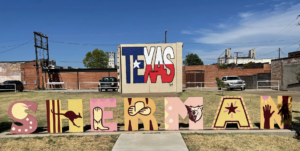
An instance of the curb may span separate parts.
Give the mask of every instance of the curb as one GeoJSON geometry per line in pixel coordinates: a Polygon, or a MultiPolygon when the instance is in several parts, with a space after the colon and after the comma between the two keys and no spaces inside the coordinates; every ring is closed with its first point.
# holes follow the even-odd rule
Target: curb
{"type": "Polygon", "coordinates": [[[251,134],[270,135],[274,135],[291,136],[295,136],[296,132],[295,131],[287,130],[210,130],[206,129],[204,130],[189,130],[169,131],[164,131],[160,130],[156,131],[125,131],[105,132],[91,132],[91,131],[80,133],[69,133],[67,132],[55,134],[51,134],[47,133],[47,131],[39,133],[27,134],[21,134],[23,135],[16,134],[12,134],[9,132],[4,132],[0,134],[0,138],[14,138],[39,137],[60,136],[101,136],[110,135],[131,134],[160,134],[171,133],[192,134],[251,134]]]}

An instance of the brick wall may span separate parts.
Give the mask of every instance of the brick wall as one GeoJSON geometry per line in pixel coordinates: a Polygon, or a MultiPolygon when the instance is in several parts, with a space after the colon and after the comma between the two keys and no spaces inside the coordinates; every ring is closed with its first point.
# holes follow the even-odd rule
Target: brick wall
{"type": "MultiPolygon", "coordinates": [[[[57,72],[51,73],[51,76],[52,82],[63,82],[67,83],[68,90],[69,89],[78,89],[79,87],[79,82],[98,82],[104,77],[109,77],[107,76],[113,77],[117,77],[117,73],[116,71],[112,72],[103,71],[95,72],[81,72],[79,69],[79,72],[57,72]]],[[[80,89],[95,89],[98,85],[98,83],[80,83],[80,89]]],[[[64,87],[63,85],[64,89],[66,87],[66,83],[64,87]]]]}
{"type": "MultiPolygon", "coordinates": [[[[52,80],[52,82],[63,82],[67,83],[68,90],[69,89],[78,89],[78,82],[99,82],[103,77],[106,77],[110,75],[110,77],[117,77],[117,73],[116,71],[112,72],[112,71],[109,72],[101,70],[95,70],[95,72],[84,72],[84,70],[80,69],[73,72],[70,72],[67,70],[62,71],[58,70],[54,70],[50,72],[50,76],[52,80]],[[77,73],[78,71],[78,75],[77,77],[77,73]]],[[[37,79],[36,69],[34,65],[35,65],[35,61],[31,61],[33,62],[27,62],[23,64],[21,64],[21,71],[25,72],[21,74],[21,78],[22,84],[25,80],[27,84],[24,84],[24,89],[33,89],[37,87],[37,86],[38,85],[34,84],[37,79]]],[[[48,73],[42,71],[42,68],[39,68],[39,73],[40,87],[44,86],[45,87],[46,87],[45,83],[48,83],[48,73]]],[[[94,84],[81,84],[81,88],[83,89],[87,89],[91,87],[96,87],[99,85],[96,83],[92,83],[94,84]]],[[[66,85],[62,85],[62,87],[66,87],[66,85]]],[[[56,87],[61,87],[58,85],[56,85],[56,87]]],[[[48,84],[47,87],[49,87],[48,84]]]]}
{"type": "MultiPolygon", "coordinates": [[[[271,71],[271,65],[269,64],[264,64],[264,68],[246,69],[235,68],[233,69],[218,69],[216,65],[208,65],[190,66],[184,66],[182,70],[183,70],[183,80],[182,78],[183,83],[183,87],[186,87],[186,79],[185,75],[186,71],[199,70],[203,70],[205,74],[204,82],[215,82],[215,78],[217,77],[221,78],[224,76],[234,76],[232,75],[239,76],[251,76],[255,74],[262,73],[270,73],[271,71]]],[[[212,83],[207,83],[209,84],[205,84],[205,87],[216,87],[216,84],[212,83]]]]}
{"type": "MultiPolygon", "coordinates": [[[[25,72],[21,74],[21,82],[24,84],[24,89],[33,89],[37,87],[37,84],[36,86],[35,82],[37,79],[36,67],[34,65],[36,64],[35,61],[31,61],[33,62],[27,62],[23,64],[21,64],[21,71],[23,71],[25,72]],[[26,81],[26,84],[25,84],[22,82],[26,81]]],[[[44,75],[42,73],[42,68],[39,68],[40,85],[41,87],[44,83],[44,81],[42,80],[44,77],[44,75]]]]}

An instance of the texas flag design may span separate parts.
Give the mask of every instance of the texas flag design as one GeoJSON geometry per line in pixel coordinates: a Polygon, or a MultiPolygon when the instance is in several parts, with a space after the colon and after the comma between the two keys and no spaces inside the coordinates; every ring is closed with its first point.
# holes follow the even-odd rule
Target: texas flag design
{"type": "Polygon", "coordinates": [[[171,47],[166,47],[163,54],[160,46],[156,47],[152,47],[150,48],[150,52],[148,53],[147,47],[122,47],[122,55],[126,57],[126,83],[131,83],[130,78],[131,76],[130,69],[133,68],[133,83],[147,83],[148,77],[150,76],[151,83],[156,83],[158,74],[159,75],[161,75],[162,81],[162,83],[170,83],[173,81],[175,74],[175,70],[174,65],[170,59],[173,59],[175,58],[173,48],[171,47]],[[138,69],[143,69],[144,67],[144,62],[146,61],[146,66],[144,75],[138,75],[138,69]],[[154,56],[155,48],[156,48],[156,52],[154,66],[154,70],[152,67],[152,61],[154,56]],[[139,56],[140,55],[144,55],[145,59],[145,61],[143,60],[137,60],[137,56],[139,56]],[[133,66],[131,66],[130,59],[131,54],[133,57],[133,66]],[[165,69],[165,67],[169,69],[171,73],[167,74],[167,69],[165,69]],[[170,58],[169,60],[168,55],[170,58]]]}

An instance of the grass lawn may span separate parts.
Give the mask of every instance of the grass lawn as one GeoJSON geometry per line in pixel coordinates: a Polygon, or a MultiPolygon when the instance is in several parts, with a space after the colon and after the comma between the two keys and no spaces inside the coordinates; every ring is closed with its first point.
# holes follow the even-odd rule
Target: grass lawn
{"type": "Polygon", "coordinates": [[[284,151],[282,150],[291,151],[299,151],[300,146],[300,142],[292,136],[280,136],[272,135],[238,134],[198,134],[182,134],[184,140],[187,146],[190,151],[197,151],[201,150],[206,151],[241,151],[239,150],[248,151],[284,151]]]}
{"type": "Polygon", "coordinates": [[[0,139],[0,150],[4,151],[13,150],[30,150],[34,151],[49,150],[57,151],[62,150],[71,150],[75,151],[80,150],[91,150],[108,151],[112,150],[113,146],[118,138],[117,134],[112,136],[83,136],[85,137],[77,136],[66,136],[62,137],[58,136],[47,137],[39,138],[41,137],[31,138],[16,138],[0,139]]]}
{"type": "MultiPolygon", "coordinates": [[[[47,125],[46,114],[46,100],[59,99],[62,101],[62,109],[67,111],[67,99],[83,99],[83,111],[84,125],[90,125],[90,109],[89,105],[90,99],[99,98],[117,98],[117,108],[105,108],[109,111],[113,111],[114,119],[105,120],[108,122],[117,122],[120,128],[122,127],[124,122],[124,98],[117,94],[97,93],[46,93],[24,92],[20,93],[8,92],[0,92],[0,102],[1,103],[0,110],[0,132],[9,131],[11,124],[13,120],[9,118],[8,112],[8,108],[11,103],[15,101],[19,101],[24,100],[38,102],[39,104],[36,114],[29,110],[27,112],[34,115],[37,118],[40,131],[41,130],[46,130],[47,125]]],[[[204,97],[204,107],[203,111],[204,117],[204,127],[211,127],[221,96],[222,98],[221,92],[212,92],[190,91],[186,91],[179,94],[180,100],[184,101],[189,97],[204,97]]],[[[246,93],[239,91],[226,91],[223,95],[232,96],[243,96],[246,105],[250,116],[251,122],[252,120],[255,125],[252,126],[258,126],[260,122],[260,113],[259,109],[260,105],[260,96],[254,94],[246,93]]],[[[164,128],[164,97],[150,97],[155,102],[157,110],[154,114],[156,118],[160,128],[164,128]]],[[[300,101],[293,100],[293,125],[300,125],[300,101]]],[[[180,122],[184,125],[188,124],[188,117],[183,119],[179,116],[180,122]]],[[[66,131],[68,124],[68,120],[63,120],[63,126],[66,131]]],[[[277,97],[272,99],[277,103],[277,97]]]]}

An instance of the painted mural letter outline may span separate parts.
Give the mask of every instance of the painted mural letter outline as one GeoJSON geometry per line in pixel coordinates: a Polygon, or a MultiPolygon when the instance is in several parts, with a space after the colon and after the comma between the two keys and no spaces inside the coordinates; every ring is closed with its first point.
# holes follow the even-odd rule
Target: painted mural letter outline
{"type": "Polygon", "coordinates": [[[103,99],[90,99],[90,113],[91,131],[95,131],[93,132],[100,131],[117,131],[117,123],[106,123],[105,120],[108,119],[113,119],[113,112],[111,111],[105,111],[105,108],[110,107],[116,107],[116,99],[114,98],[105,98],[103,99]]]}
{"type": "Polygon", "coordinates": [[[22,126],[19,126],[13,123],[12,124],[10,131],[10,133],[17,134],[28,134],[32,133],[36,130],[38,126],[38,122],[36,118],[32,115],[26,113],[25,110],[29,109],[35,113],[38,106],[38,103],[29,101],[17,101],[15,102],[14,102],[9,106],[8,111],[9,117],[15,121],[19,122],[23,124],[22,126]]]}
{"type": "Polygon", "coordinates": [[[165,98],[165,130],[179,130],[179,121],[178,114],[183,118],[185,118],[188,114],[189,116],[189,129],[194,130],[203,129],[203,98],[201,97],[189,97],[184,103],[177,97],[167,97],[169,98],[165,98]]]}
{"type": "Polygon", "coordinates": [[[226,97],[222,97],[215,116],[214,121],[212,125],[212,129],[225,129],[228,123],[236,123],[239,129],[251,129],[253,128],[246,106],[242,97],[232,96],[228,96],[226,97]]]}
{"type": "Polygon", "coordinates": [[[80,99],[69,99],[68,102],[68,110],[61,110],[61,100],[46,100],[47,120],[47,125],[48,133],[62,133],[62,120],[65,119],[69,120],[69,132],[83,132],[83,119],[82,100],[80,99]]]}
{"type": "Polygon", "coordinates": [[[156,109],[156,107],[154,101],[150,99],[146,98],[124,98],[124,126],[125,130],[130,131],[134,131],[138,130],[138,119],[141,119],[143,123],[144,127],[144,130],[158,130],[158,125],[156,119],[153,115],[156,109]]]}
{"type": "Polygon", "coordinates": [[[293,127],[292,126],[292,97],[290,96],[278,96],[278,105],[276,105],[272,98],[269,96],[261,96],[260,100],[260,128],[263,129],[274,129],[274,119],[278,125],[281,129],[285,129],[293,127]]]}

